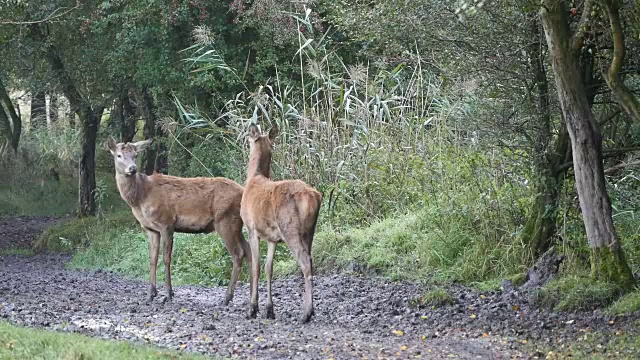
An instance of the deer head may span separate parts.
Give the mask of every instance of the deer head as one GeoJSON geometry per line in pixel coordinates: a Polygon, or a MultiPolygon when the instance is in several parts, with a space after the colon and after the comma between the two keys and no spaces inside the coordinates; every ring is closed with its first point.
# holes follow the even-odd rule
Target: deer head
{"type": "Polygon", "coordinates": [[[267,135],[262,135],[257,125],[251,124],[248,129],[248,135],[250,146],[250,157],[248,173],[248,177],[250,178],[258,174],[269,177],[271,158],[271,145],[275,140],[279,132],[277,126],[273,126],[267,135]]]}
{"type": "Polygon", "coordinates": [[[136,157],[137,153],[142,151],[148,147],[152,143],[152,139],[149,139],[133,143],[118,143],[110,136],[107,141],[107,149],[110,151],[114,158],[116,173],[121,175],[130,176],[136,176],[138,169],[136,163],[136,157]]]}

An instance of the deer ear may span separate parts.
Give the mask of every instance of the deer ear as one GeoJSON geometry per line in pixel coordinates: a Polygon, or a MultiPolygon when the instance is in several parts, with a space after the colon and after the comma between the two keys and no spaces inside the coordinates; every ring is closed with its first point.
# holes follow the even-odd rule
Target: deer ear
{"type": "Polygon", "coordinates": [[[106,143],[106,149],[110,151],[112,155],[114,155],[116,150],[116,143],[115,139],[111,136],[109,136],[106,143]]]}
{"type": "Polygon", "coordinates": [[[248,129],[248,135],[250,139],[255,140],[261,135],[260,131],[257,125],[253,124],[251,124],[248,129]]]}
{"type": "Polygon", "coordinates": [[[145,150],[153,141],[152,139],[148,139],[146,140],[140,141],[132,144],[137,152],[140,152],[145,150]]]}
{"type": "Polygon", "coordinates": [[[279,134],[279,130],[276,124],[270,130],[268,136],[270,141],[273,142],[279,134]]]}

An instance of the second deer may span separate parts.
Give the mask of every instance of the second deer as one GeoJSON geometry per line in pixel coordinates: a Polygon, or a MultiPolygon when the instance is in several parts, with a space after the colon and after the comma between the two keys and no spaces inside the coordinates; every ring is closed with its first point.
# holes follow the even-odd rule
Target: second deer
{"type": "Polygon", "coordinates": [[[242,221],[240,215],[240,205],[243,187],[231,180],[223,178],[183,178],[158,174],[149,176],[139,173],[135,161],[137,153],[142,151],[151,143],[151,139],[134,143],[117,143],[109,136],[107,146],[114,158],[117,184],[121,196],[131,208],[135,217],[148,235],[150,266],[150,283],[148,301],[152,301],[157,294],[156,285],[156,269],[161,238],[164,246],[165,281],[167,294],[164,300],[170,302],[173,295],[170,270],[174,232],[191,233],[209,233],[215,230],[223,240],[233,263],[231,278],[223,304],[227,305],[233,298],[234,290],[245,257],[250,265],[250,248],[242,234],[242,221]]]}
{"type": "Polygon", "coordinates": [[[247,314],[248,318],[255,318],[258,311],[258,281],[260,273],[259,254],[259,239],[267,240],[268,250],[265,266],[267,277],[267,293],[266,318],[275,318],[271,291],[273,259],[277,242],[284,241],[290,249],[298,264],[304,277],[305,289],[302,314],[300,321],[304,323],[309,321],[314,312],[312,289],[313,273],[311,251],[314,234],[322,198],[322,194],[300,180],[271,181],[270,176],[271,154],[271,144],[279,132],[277,127],[273,127],[267,136],[261,134],[257,126],[253,124],[247,129],[251,148],[246,183],[241,202],[241,216],[247,229],[251,251],[251,301],[247,314]]]}

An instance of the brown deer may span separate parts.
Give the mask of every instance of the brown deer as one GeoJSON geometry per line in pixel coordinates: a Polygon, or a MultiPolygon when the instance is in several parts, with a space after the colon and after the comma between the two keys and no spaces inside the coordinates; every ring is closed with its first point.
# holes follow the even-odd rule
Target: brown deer
{"type": "Polygon", "coordinates": [[[223,178],[183,178],[158,174],[149,176],[139,173],[136,164],[136,155],[147,147],[153,141],[150,139],[133,143],[116,143],[113,137],[108,137],[107,146],[114,158],[117,186],[121,196],[131,208],[134,216],[147,233],[148,237],[150,265],[150,285],[147,302],[151,302],[157,294],[156,285],[156,270],[161,238],[164,246],[165,283],[167,294],[162,302],[171,302],[173,295],[170,269],[174,232],[191,233],[210,233],[217,230],[231,257],[233,267],[230,282],[222,304],[226,305],[233,299],[234,291],[244,257],[250,265],[250,248],[242,233],[243,224],[240,215],[240,202],[242,197],[243,187],[233,181],[223,178]]]}
{"type": "Polygon", "coordinates": [[[241,216],[248,230],[249,243],[251,248],[251,302],[247,314],[247,318],[255,318],[258,310],[258,281],[260,273],[259,254],[259,239],[267,240],[268,248],[265,270],[267,277],[267,293],[266,318],[275,319],[272,297],[272,265],[277,242],[284,241],[292,252],[304,276],[305,290],[302,315],[300,321],[304,323],[308,322],[313,314],[312,277],[313,276],[311,250],[317,220],[322,200],[322,194],[300,180],[271,181],[270,176],[271,154],[271,144],[278,132],[277,127],[273,127],[267,136],[261,135],[257,125],[251,124],[248,130],[251,150],[246,183],[241,202],[241,216]]]}

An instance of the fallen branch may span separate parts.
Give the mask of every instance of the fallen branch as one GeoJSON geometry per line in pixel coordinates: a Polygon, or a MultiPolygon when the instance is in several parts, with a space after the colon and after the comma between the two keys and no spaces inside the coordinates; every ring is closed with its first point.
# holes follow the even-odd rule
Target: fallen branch
{"type": "Polygon", "coordinates": [[[626,167],[628,167],[640,165],[640,160],[635,160],[637,161],[633,161],[625,163],[621,163],[610,167],[604,170],[605,175],[606,174],[610,174],[615,172],[626,167]]]}

